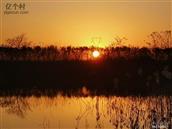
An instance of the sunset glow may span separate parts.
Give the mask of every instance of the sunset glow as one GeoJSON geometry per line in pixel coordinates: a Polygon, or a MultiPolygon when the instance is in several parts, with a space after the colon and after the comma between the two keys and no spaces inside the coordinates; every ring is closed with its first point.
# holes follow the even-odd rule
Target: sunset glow
{"type": "Polygon", "coordinates": [[[0,0],[0,129],[61,129],[95,129],[99,128],[114,129],[131,129],[135,128],[154,129],[172,129],[172,43],[172,0],[0,0]]]}
{"type": "MultiPolygon", "coordinates": [[[[144,41],[150,33],[156,31],[160,31],[167,30],[171,29],[171,1],[169,0],[148,1],[149,0],[136,1],[138,0],[132,1],[128,0],[122,1],[111,0],[106,2],[107,1],[99,0],[90,1],[84,0],[79,1],[65,0],[57,1],[53,0],[49,1],[48,0],[33,2],[29,2],[24,0],[28,14],[16,15],[9,15],[2,13],[2,43],[8,38],[16,36],[22,33],[26,33],[28,39],[34,42],[34,45],[43,45],[72,46],[89,46],[104,47],[109,45],[112,41],[114,37],[118,36],[127,38],[126,44],[141,46],[141,45],[145,45],[144,41]],[[94,38],[99,36],[98,40],[94,38]]],[[[6,2],[4,1],[2,5],[4,11],[6,2]]]]}

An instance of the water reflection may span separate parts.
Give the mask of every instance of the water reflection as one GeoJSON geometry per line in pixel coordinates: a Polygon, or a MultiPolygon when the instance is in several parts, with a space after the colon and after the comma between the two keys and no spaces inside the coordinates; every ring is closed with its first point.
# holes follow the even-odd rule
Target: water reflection
{"type": "Polygon", "coordinates": [[[24,118],[24,117],[28,110],[29,111],[31,110],[29,102],[28,103],[27,99],[20,97],[3,97],[5,98],[1,98],[0,101],[0,105],[1,107],[6,109],[7,113],[11,114],[15,114],[20,117],[24,118]]]}
{"type": "Polygon", "coordinates": [[[98,97],[100,96],[92,97],[65,97],[60,95],[52,98],[44,96],[38,98],[33,96],[31,97],[0,97],[0,106],[2,118],[1,123],[2,128],[17,128],[21,129],[30,128],[37,128],[44,129],[48,128],[67,129],[71,128],[74,129],[92,129],[96,128],[125,129],[142,129],[159,128],[164,126],[166,128],[170,128],[172,121],[171,115],[172,111],[172,101],[172,97],[114,97],[98,97]]]}

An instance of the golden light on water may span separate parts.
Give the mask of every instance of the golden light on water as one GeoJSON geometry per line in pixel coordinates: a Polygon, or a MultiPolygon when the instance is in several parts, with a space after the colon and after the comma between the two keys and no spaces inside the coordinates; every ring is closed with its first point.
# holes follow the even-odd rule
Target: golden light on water
{"type": "MultiPolygon", "coordinates": [[[[77,129],[92,129],[101,128],[105,127],[109,129],[119,128],[124,129],[130,129],[137,124],[145,129],[150,129],[152,119],[151,117],[153,112],[156,113],[156,118],[159,122],[162,116],[166,117],[170,115],[170,97],[118,97],[112,96],[114,97],[103,97],[99,96],[91,97],[69,97],[58,95],[53,98],[44,96],[38,97],[0,97],[0,109],[3,120],[0,122],[2,129],[8,128],[15,129],[13,128],[21,129],[25,128],[26,129],[32,128],[41,129],[70,129],[68,128],[77,129]]],[[[83,90],[87,90],[84,87],[83,90]]]]}
{"type": "Polygon", "coordinates": [[[95,51],[94,50],[92,54],[94,58],[96,58],[100,56],[100,52],[96,50],[95,51]]]}

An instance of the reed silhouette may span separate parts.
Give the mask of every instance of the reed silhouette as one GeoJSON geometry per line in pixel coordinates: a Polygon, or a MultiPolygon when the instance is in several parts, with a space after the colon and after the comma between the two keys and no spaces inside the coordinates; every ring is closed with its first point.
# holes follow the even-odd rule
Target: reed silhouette
{"type": "MultiPolygon", "coordinates": [[[[171,110],[172,112],[172,107],[171,103],[172,99],[171,97],[164,96],[160,96],[152,97],[154,96],[144,97],[118,97],[114,96],[108,97],[99,96],[91,97],[78,97],[72,96],[70,97],[62,96],[58,96],[50,97],[45,96],[37,97],[33,96],[31,97],[21,97],[17,96],[9,97],[0,97],[0,106],[4,111],[5,115],[9,114],[15,116],[21,117],[21,111],[22,113],[22,117],[28,122],[32,122],[33,126],[37,122],[37,128],[40,127],[45,129],[48,128],[63,128],[67,126],[70,128],[80,129],[84,127],[87,128],[108,128],[109,123],[111,126],[111,128],[130,129],[154,129],[154,126],[161,128],[166,125],[166,129],[171,129],[172,123],[172,117],[171,110]],[[67,123],[71,121],[76,121],[76,124],[73,124],[69,127],[67,123]],[[63,115],[68,117],[63,120],[63,116],[59,117],[60,112],[63,112],[63,115]],[[30,119],[30,115],[36,116],[35,117],[36,122],[30,119]],[[57,125],[57,120],[66,123],[61,125],[57,125]],[[39,114],[41,116],[37,116],[39,111],[40,108],[43,109],[41,114],[39,114]],[[68,113],[71,109],[73,113],[68,113]]],[[[13,123],[14,122],[19,121],[14,119],[13,123]]],[[[9,124],[7,120],[5,123],[9,124]]],[[[18,119],[22,121],[22,119],[18,119]]]]}

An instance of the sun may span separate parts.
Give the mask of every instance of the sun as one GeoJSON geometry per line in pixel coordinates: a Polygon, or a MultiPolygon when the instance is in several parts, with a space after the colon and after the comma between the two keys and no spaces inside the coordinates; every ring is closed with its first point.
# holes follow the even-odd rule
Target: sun
{"type": "Polygon", "coordinates": [[[96,50],[94,50],[92,54],[94,58],[96,58],[100,56],[100,52],[96,50]]]}

